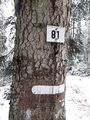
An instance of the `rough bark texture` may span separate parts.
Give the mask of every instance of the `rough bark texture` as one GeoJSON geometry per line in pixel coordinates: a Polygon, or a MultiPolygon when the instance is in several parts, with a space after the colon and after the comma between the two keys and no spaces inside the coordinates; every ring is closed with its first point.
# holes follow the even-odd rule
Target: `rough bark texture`
{"type": "Polygon", "coordinates": [[[31,91],[32,86],[37,85],[59,85],[65,83],[66,66],[67,60],[67,51],[66,53],[67,45],[68,31],[68,27],[70,12],[70,1],[68,0],[22,0],[21,6],[19,10],[21,11],[16,11],[17,19],[16,30],[15,51],[13,60],[14,66],[14,71],[12,80],[11,93],[10,109],[9,120],[65,120],[65,92],[60,94],[52,95],[34,95],[31,91]],[[61,26],[65,27],[65,42],[64,44],[56,43],[47,43],[46,40],[46,29],[47,25],[52,25],[61,26]]]}

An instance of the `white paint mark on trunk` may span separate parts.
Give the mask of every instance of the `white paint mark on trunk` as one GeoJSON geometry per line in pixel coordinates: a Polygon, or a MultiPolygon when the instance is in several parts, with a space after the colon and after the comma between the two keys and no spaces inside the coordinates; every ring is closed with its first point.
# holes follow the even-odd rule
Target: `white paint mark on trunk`
{"type": "Polygon", "coordinates": [[[65,89],[65,85],[63,83],[62,85],[54,86],[49,86],[41,85],[33,86],[32,89],[32,93],[35,94],[43,94],[41,95],[45,94],[49,94],[53,95],[61,93],[63,93],[65,89]]]}

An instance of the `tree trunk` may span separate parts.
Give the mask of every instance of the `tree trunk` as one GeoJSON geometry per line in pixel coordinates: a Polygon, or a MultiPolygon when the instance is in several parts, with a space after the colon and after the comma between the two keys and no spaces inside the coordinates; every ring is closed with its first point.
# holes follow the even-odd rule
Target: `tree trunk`
{"type": "Polygon", "coordinates": [[[68,0],[22,0],[22,1],[21,5],[19,2],[20,7],[16,11],[17,18],[16,29],[16,33],[15,48],[13,61],[14,69],[12,80],[11,93],[10,109],[9,120],[65,120],[65,77],[66,73],[67,53],[68,26],[69,21],[70,11],[70,1],[68,0]],[[65,40],[64,44],[58,43],[47,43],[46,40],[46,33],[47,25],[52,25],[65,27],[65,40]],[[60,93],[52,94],[41,94],[37,93],[37,94],[33,93],[33,90],[34,86],[42,86],[42,85],[46,86],[46,89],[44,92],[49,90],[47,86],[57,86],[61,85],[63,90],[63,86],[64,88],[64,92],[62,89],[60,93]]]}

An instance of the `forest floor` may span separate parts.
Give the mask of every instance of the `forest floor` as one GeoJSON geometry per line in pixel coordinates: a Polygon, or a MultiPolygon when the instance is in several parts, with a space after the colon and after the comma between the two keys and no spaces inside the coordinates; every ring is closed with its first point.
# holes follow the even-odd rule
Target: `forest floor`
{"type": "MultiPolygon", "coordinates": [[[[90,76],[86,77],[82,77],[74,75],[75,76],[71,75],[67,75],[66,80],[67,89],[66,96],[66,117],[67,119],[65,120],[90,120],[90,76]]],[[[0,80],[0,120],[8,120],[9,106],[9,101],[10,103],[8,95],[10,92],[10,83],[12,82],[5,82],[5,80],[1,79],[0,80]]]]}

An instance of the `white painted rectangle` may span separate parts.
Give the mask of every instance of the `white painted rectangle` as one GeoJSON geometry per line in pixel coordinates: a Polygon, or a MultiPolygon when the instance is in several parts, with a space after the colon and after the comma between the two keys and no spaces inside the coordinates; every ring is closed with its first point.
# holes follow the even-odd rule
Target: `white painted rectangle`
{"type": "Polygon", "coordinates": [[[64,43],[65,39],[65,28],[64,27],[56,26],[47,25],[47,42],[53,42],[60,43],[64,43]]]}
{"type": "Polygon", "coordinates": [[[43,85],[39,85],[35,86],[32,87],[32,93],[35,94],[41,94],[41,95],[45,94],[49,94],[53,95],[63,93],[65,89],[65,85],[63,83],[62,85],[54,86],[50,86],[46,85],[48,86],[43,85]]]}

